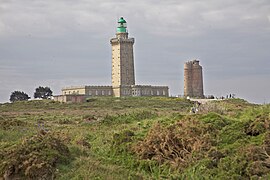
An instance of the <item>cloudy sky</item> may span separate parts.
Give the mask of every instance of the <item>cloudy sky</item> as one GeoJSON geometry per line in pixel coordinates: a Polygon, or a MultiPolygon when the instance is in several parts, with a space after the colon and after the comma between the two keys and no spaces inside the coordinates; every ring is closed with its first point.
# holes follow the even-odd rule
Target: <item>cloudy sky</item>
{"type": "Polygon", "coordinates": [[[60,94],[62,87],[76,85],[111,85],[111,49],[109,39],[115,36],[117,19],[122,16],[127,20],[128,24],[129,35],[135,38],[134,52],[135,56],[136,84],[168,85],[170,89],[170,94],[174,96],[183,94],[183,66],[184,62],[195,58],[200,60],[203,69],[205,94],[219,96],[234,93],[237,97],[244,98],[251,102],[270,103],[270,0],[264,0],[146,0],[76,0],[0,0],[0,102],[7,102],[12,91],[21,90],[33,97],[34,89],[38,86],[49,86],[55,94],[60,94]]]}

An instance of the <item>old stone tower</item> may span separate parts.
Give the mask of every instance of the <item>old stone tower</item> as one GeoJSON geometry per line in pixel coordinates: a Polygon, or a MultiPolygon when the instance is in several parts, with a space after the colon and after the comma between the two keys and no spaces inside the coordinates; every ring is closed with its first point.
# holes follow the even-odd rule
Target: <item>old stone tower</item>
{"type": "Polygon", "coordinates": [[[126,22],[123,17],[121,17],[118,22],[116,37],[111,39],[110,41],[112,48],[112,81],[113,95],[117,97],[119,97],[123,95],[130,94],[126,91],[129,91],[131,85],[135,85],[134,65],[133,46],[134,42],[134,38],[129,38],[128,35],[127,29],[126,22]]]}
{"type": "Polygon", "coordinates": [[[202,70],[202,66],[199,65],[199,61],[197,60],[191,60],[193,61],[189,61],[184,64],[184,96],[195,97],[202,98],[204,97],[203,86],[203,79],[202,70]]]}

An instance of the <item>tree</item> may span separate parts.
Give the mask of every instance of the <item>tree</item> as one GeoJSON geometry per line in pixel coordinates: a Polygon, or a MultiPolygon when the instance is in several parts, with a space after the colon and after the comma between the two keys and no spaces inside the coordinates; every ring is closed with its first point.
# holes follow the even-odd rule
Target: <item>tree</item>
{"type": "Polygon", "coordinates": [[[52,92],[53,93],[49,87],[45,87],[39,86],[40,87],[36,88],[34,95],[34,98],[37,98],[48,99],[52,96],[52,92]]]}
{"type": "Polygon", "coordinates": [[[11,93],[10,97],[10,101],[13,102],[18,101],[22,101],[30,99],[30,98],[25,92],[21,91],[15,91],[11,93]]]}

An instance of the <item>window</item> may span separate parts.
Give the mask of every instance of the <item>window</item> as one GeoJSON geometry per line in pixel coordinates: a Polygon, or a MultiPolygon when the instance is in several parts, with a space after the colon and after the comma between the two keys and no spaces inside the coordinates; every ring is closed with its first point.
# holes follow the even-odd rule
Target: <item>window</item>
{"type": "Polygon", "coordinates": [[[93,95],[92,94],[91,90],[90,92],[89,90],[89,96],[93,95]]]}
{"type": "Polygon", "coordinates": [[[161,95],[160,94],[159,90],[157,90],[157,96],[161,95]]]}
{"type": "Polygon", "coordinates": [[[165,97],[166,94],[165,90],[163,90],[163,94],[165,97]]]}
{"type": "Polygon", "coordinates": [[[96,90],[96,95],[98,95],[98,90],[96,90]]]}
{"type": "Polygon", "coordinates": [[[109,95],[111,95],[111,91],[109,89],[108,94],[109,95]]]}
{"type": "Polygon", "coordinates": [[[105,95],[105,93],[103,89],[102,91],[102,95],[105,95]]]}

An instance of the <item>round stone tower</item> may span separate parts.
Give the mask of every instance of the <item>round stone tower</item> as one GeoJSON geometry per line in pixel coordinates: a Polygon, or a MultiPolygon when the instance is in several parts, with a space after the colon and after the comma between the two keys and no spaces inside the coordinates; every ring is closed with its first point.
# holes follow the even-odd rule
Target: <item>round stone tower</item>
{"type": "Polygon", "coordinates": [[[111,39],[110,41],[112,48],[112,84],[114,96],[119,97],[123,95],[127,95],[130,93],[128,89],[129,89],[128,86],[135,85],[134,59],[133,50],[134,38],[129,38],[128,36],[127,27],[125,19],[122,16],[118,21],[117,31],[116,33],[116,37],[111,39]]]}
{"type": "Polygon", "coordinates": [[[194,61],[189,61],[184,64],[184,96],[195,97],[202,98],[204,97],[203,86],[203,79],[202,70],[202,66],[199,65],[199,61],[197,60],[192,60],[194,61]]]}

